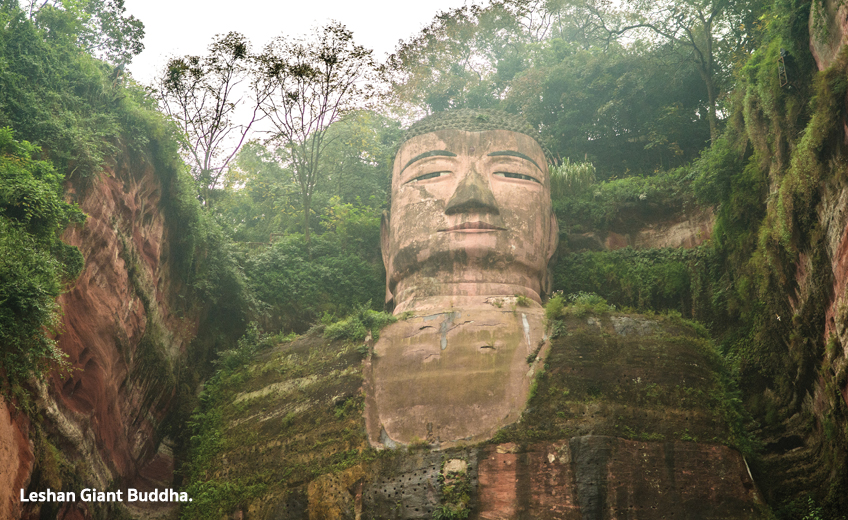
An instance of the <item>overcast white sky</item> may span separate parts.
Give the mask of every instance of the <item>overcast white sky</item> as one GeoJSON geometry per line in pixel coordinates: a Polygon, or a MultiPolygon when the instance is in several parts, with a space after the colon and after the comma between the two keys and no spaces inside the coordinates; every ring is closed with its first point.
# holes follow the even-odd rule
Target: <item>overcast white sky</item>
{"type": "Polygon", "coordinates": [[[303,35],[316,26],[322,26],[331,20],[336,20],[346,25],[353,33],[355,42],[375,51],[375,57],[380,61],[393,51],[399,39],[406,39],[418,32],[431,21],[437,12],[475,2],[467,0],[432,0],[405,2],[385,0],[285,0],[278,1],[246,0],[225,1],[214,0],[125,0],[126,12],[140,19],[145,25],[144,51],[134,59],[129,68],[136,80],[148,84],[171,55],[203,54],[214,35],[235,31],[245,34],[258,50],[277,35],[303,35]]]}

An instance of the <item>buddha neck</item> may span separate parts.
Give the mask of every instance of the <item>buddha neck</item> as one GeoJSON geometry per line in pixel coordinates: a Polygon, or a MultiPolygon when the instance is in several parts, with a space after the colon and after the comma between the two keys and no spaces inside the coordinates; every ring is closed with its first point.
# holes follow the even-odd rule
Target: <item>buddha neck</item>
{"type": "Polygon", "coordinates": [[[441,312],[453,309],[496,309],[511,310],[516,304],[520,297],[527,298],[520,305],[536,308],[541,307],[541,298],[538,292],[526,286],[506,283],[483,283],[463,282],[455,283],[433,282],[423,286],[418,285],[404,287],[399,283],[400,290],[394,296],[395,305],[394,314],[399,314],[410,311],[417,313],[424,312],[441,312]]]}

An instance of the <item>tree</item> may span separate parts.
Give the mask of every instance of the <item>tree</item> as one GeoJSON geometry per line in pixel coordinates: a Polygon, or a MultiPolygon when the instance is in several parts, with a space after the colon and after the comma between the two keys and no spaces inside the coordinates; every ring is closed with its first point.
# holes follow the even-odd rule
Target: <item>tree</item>
{"type": "Polygon", "coordinates": [[[419,35],[401,44],[390,60],[394,91],[401,100],[425,112],[460,107],[496,107],[521,114],[541,131],[554,155],[578,160],[592,160],[603,178],[677,166],[697,156],[709,137],[708,96],[702,80],[689,62],[691,53],[684,47],[658,38],[625,42],[615,39],[611,29],[616,13],[600,0],[499,0],[486,7],[469,6],[441,13],[419,35]],[[594,12],[603,7],[603,18],[594,12]]]}
{"type": "Polygon", "coordinates": [[[263,93],[261,109],[275,128],[270,140],[286,148],[290,155],[292,179],[300,191],[304,238],[308,244],[310,239],[309,217],[313,194],[322,178],[321,158],[330,141],[327,134],[328,128],[354,109],[363,107],[376,95],[377,67],[370,51],[354,43],[352,33],[341,24],[336,22],[316,31],[313,41],[279,37],[267,46],[261,58],[262,70],[257,82],[258,90],[263,93]]]}
{"type": "Polygon", "coordinates": [[[585,49],[600,42],[606,34],[595,15],[583,8],[583,0],[500,0],[493,3],[493,7],[500,9],[510,14],[515,20],[521,31],[529,41],[537,43],[553,39],[557,39],[578,43],[585,49]]]}
{"type": "Polygon", "coordinates": [[[514,14],[498,3],[485,8],[476,5],[466,6],[439,13],[417,36],[399,44],[398,48],[388,61],[388,67],[392,74],[392,84],[395,94],[404,102],[428,113],[453,108],[490,108],[496,106],[502,98],[513,76],[525,67],[525,49],[526,39],[514,14]]]}
{"type": "Polygon", "coordinates": [[[356,111],[330,127],[327,134],[329,143],[322,159],[323,168],[327,177],[326,186],[321,190],[331,197],[336,197],[344,203],[382,207],[385,203],[391,183],[391,168],[396,145],[403,133],[400,123],[371,111],[356,111]]]}
{"type": "Polygon", "coordinates": [[[135,56],[143,51],[144,24],[133,16],[125,16],[124,0],[28,0],[24,9],[26,16],[35,20],[40,25],[74,34],[78,44],[90,54],[122,69],[135,56]]]}
{"type": "Polygon", "coordinates": [[[594,163],[600,179],[637,173],[648,174],[656,170],[679,166],[696,157],[709,137],[709,128],[705,116],[706,94],[698,76],[691,67],[671,67],[662,49],[644,49],[645,45],[633,44],[628,49],[613,41],[608,48],[563,52],[554,40],[543,43],[538,53],[537,64],[515,77],[503,105],[507,110],[521,113],[532,124],[541,129],[547,145],[554,155],[576,161],[588,160],[594,163]]]}
{"type": "Polygon", "coordinates": [[[440,111],[450,108],[490,108],[498,106],[508,94],[514,78],[529,67],[537,64],[539,49],[555,40],[560,47],[586,49],[603,42],[607,33],[592,13],[583,8],[580,0],[497,0],[484,7],[474,5],[457,8],[437,14],[433,21],[416,36],[400,43],[395,53],[389,57],[388,66],[392,73],[393,90],[402,101],[426,112],[440,111]]]}
{"type": "Polygon", "coordinates": [[[292,183],[291,174],[288,170],[289,156],[285,149],[265,147],[260,141],[252,140],[244,145],[228,170],[226,177],[227,182],[213,209],[219,222],[224,228],[232,240],[243,242],[268,242],[272,233],[282,233],[298,229],[300,224],[297,195],[300,191],[292,183]]]}
{"type": "Polygon", "coordinates": [[[627,0],[623,11],[611,8],[609,0],[599,0],[585,2],[586,9],[594,13],[608,32],[610,40],[635,31],[649,31],[674,46],[681,46],[690,50],[689,60],[694,64],[706,87],[708,99],[707,116],[710,126],[711,141],[715,142],[719,132],[718,116],[717,112],[719,99],[730,86],[722,84],[724,78],[729,76],[730,59],[720,60],[720,54],[731,55],[746,43],[753,24],[755,6],[760,5],[753,1],[717,0],[627,0]]]}
{"type": "Polygon", "coordinates": [[[205,203],[210,205],[212,192],[218,188],[227,167],[238,152],[255,122],[260,118],[259,105],[263,98],[261,93],[247,91],[254,69],[249,43],[242,34],[231,32],[223,36],[218,35],[211,45],[207,56],[186,56],[170,59],[162,74],[157,80],[159,96],[163,110],[178,123],[182,132],[181,148],[192,167],[192,172],[205,203]],[[239,109],[244,106],[247,110],[241,114],[239,109]],[[242,119],[238,125],[235,119],[242,119]]]}
{"type": "MultiPolygon", "coordinates": [[[[383,210],[391,180],[391,167],[395,146],[403,132],[400,123],[371,111],[356,111],[329,127],[326,138],[328,145],[321,159],[322,181],[316,188],[310,207],[310,228],[312,232],[327,232],[331,226],[328,217],[338,205],[349,205],[369,210],[383,210]]],[[[302,230],[300,188],[294,183],[290,154],[286,148],[250,141],[244,145],[230,167],[226,176],[225,190],[216,201],[215,214],[234,240],[245,242],[268,242],[269,235],[302,230]]]]}

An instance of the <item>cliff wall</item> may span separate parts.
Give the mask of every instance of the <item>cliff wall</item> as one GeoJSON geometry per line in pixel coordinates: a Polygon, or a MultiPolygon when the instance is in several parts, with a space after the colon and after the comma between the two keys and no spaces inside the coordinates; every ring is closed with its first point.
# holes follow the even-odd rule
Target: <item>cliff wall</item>
{"type": "Polygon", "coordinates": [[[67,229],[62,238],[67,243],[79,247],[85,259],[84,269],[69,291],[59,298],[64,322],[57,340],[71,367],[70,373],[53,372],[44,383],[34,386],[36,424],[31,424],[25,414],[4,402],[0,410],[0,456],[3,518],[104,518],[117,513],[106,504],[19,504],[19,489],[79,491],[85,487],[105,490],[119,486],[146,489],[168,487],[173,480],[173,458],[162,425],[175,399],[179,367],[198,326],[199,312],[186,312],[184,276],[176,271],[172,246],[174,229],[163,203],[163,191],[171,189],[148,161],[131,161],[126,152],[123,159],[94,177],[67,184],[65,196],[77,202],[88,217],[84,225],[67,229]]]}
{"type": "Polygon", "coordinates": [[[733,291],[746,295],[747,330],[726,341],[739,353],[744,400],[753,417],[748,426],[763,446],[751,469],[765,497],[783,519],[804,516],[815,504],[823,518],[841,518],[846,510],[848,431],[848,374],[846,324],[848,193],[846,158],[845,75],[848,70],[845,42],[846,12],[840,2],[798,2],[783,29],[773,30],[746,67],[747,76],[738,103],[739,118],[730,121],[727,138],[746,146],[747,171],[757,174],[739,174],[737,189],[747,183],[751,193],[760,192],[758,206],[744,204],[740,194],[727,197],[722,238],[726,244],[736,241],[736,255],[750,255],[747,265],[737,262],[727,275],[737,283],[733,291]],[[789,81],[780,82],[775,72],[782,65],[789,81]],[[729,217],[733,211],[749,217],[729,217]],[[738,227],[743,221],[750,231],[738,227]]]}
{"type": "Polygon", "coordinates": [[[317,329],[293,341],[267,346],[254,357],[223,371],[206,387],[188,491],[195,500],[182,510],[187,518],[298,519],[421,519],[440,518],[508,519],[667,518],[670,513],[683,518],[767,518],[767,512],[740,452],[733,446],[745,444],[721,360],[701,334],[679,319],[576,310],[565,313],[520,422],[499,431],[491,440],[438,451],[422,439],[405,449],[379,451],[370,447],[364,432],[363,359],[374,355],[367,346],[328,340],[317,329]]]}
{"type": "Polygon", "coordinates": [[[593,231],[569,234],[564,244],[569,251],[612,251],[629,247],[636,249],[663,248],[683,248],[690,249],[704,244],[711,238],[715,217],[713,209],[708,207],[696,207],[692,211],[682,212],[674,215],[640,220],[627,226],[614,226],[609,230],[602,232],[593,231]]]}

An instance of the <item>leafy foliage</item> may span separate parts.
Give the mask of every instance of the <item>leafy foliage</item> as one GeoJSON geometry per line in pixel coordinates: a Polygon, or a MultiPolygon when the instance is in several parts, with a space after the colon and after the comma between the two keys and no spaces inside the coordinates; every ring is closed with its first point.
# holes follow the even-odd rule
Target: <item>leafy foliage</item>
{"type": "Polygon", "coordinates": [[[83,267],[82,256],[77,248],[65,245],[58,238],[58,233],[71,223],[82,223],[85,217],[77,206],[64,202],[61,197],[62,178],[48,161],[39,161],[32,157],[40,150],[26,141],[16,141],[10,128],[0,128],[0,346],[0,373],[3,377],[1,388],[4,392],[14,385],[20,385],[32,376],[41,377],[63,357],[52,337],[60,324],[60,311],[54,300],[63,289],[63,281],[70,281],[77,277],[83,267]]]}
{"type": "MultiPolygon", "coordinates": [[[[295,234],[286,236],[248,260],[246,272],[257,297],[264,305],[270,329],[282,329],[303,332],[323,314],[347,315],[361,305],[371,302],[380,302],[378,308],[382,308],[385,275],[381,263],[370,262],[359,256],[354,244],[345,244],[343,235],[328,233],[314,236],[311,246],[307,246],[302,236],[295,234]]],[[[379,234],[379,226],[375,221],[372,228],[379,234]]]]}
{"type": "Polygon", "coordinates": [[[251,56],[249,42],[242,34],[231,32],[217,38],[209,47],[209,54],[205,56],[190,56],[171,58],[158,81],[158,95],[165,112],[178,123],[181,130],[180,139],[181,148],[192,167],[192,171],[205,202],[211,203],[210,195],[222,181],[228,165],[236,155],[254,123],[259,117],[258,111],[262,96],[255,91],[252,96],[244,93],[247,83],[252,81],[255,74],[255,58],[251,56]],[[242,106],[248,110],[241,124],[235,124],[236,113],[242,106]]]}
{"type": "Polygon", "coordinates": [[[615,13],[603,2],[588,2],[600,18],[617,20],[610,24],[610,35],[615,36],[644,32],[649,42],[652,36],[665,42],[672,48],[680,47],[688,52],[683,53],[698,72],[706,88],[708,100],[706,107],[710,130],[710,138],[712,142],[718,138],[720,130],[718,112],[720,99],[730,86],[729,78],[734,53],[744,53],[754,34],[754,22],[759,14],[758,10],[762,4],[758,0],[729,2],[722,0],[706,1],[676,0],[660,1],[630,0],[624,3],[620,13],[615,13]]]}
{"type": "Polygon", "coordinates": [[[515,76],[503,105],[507,110],[519,112],[541,129],[550,149],[558,156],[592,162],[600,179],[625,176],[634,172],[644,174],[682,165],[700,151],[709,137],[707,121],[696,114],[703,110],[704,96],[697,76],[688,69],[669,65],[661,59],[665,53],[661,50],[653,51],[637,46],[626,48],[614,45],[604,49],[579,49],[554,42],[540,43],[539,56],[531,67],[515,76]]]}
{"type": "Polygon", "coordinates": [[[561,259],[554,271],[554,289],[574,298],[573,303],[592,305],[596,303],[579,295],[596,293],[617,307],[623,308],[628,307],[645,311],[657,311],[673,309],[690,316],[695,315],[708,322],[712,315],[712,295],[708,277],[714,252],[708,248],[688,249],[656,249],[638,250],[627,248],[614,251],[586,252],[572,253],[561,259]]]}
{"type": "Polygon", "coordinates": [[[56,32],[63,33],[67,38],[76,39],[77,44],[89,54],[117,66],[122,67],[130,62],[132,58],[143,51],[144,26],[141,21],[132,16],[125,16],[124,0],[84,0],[80,1],[66,0],[26,0],[23,14],[34,19],[39,26],[46,29],[51,36],[56,32]]]}
{"type": "MultiPolygon", "coordinates": [[[[390,183],[390,171],[396,142],[401,132],[399,123],[372,112],[356,112],[328,128],[328,145],[320,166],[325,173],[324,182],[315,189],[309,224],[312,232],[318,233],[360,225],[353,222],[366,220],[385,205],[390,183]]],[[[216,199],[214,210],[219,221],[234,241],[241,242],[267,242],[272,234],[302,231],[302,218],[299,189],[293,180],[288,152],[283,148],[269,146],[253,141],[246,144],[227,175],[228,183],[226,189],[214,195],[216,199]]],[[[360,238],[355,238],[358,233],[344,231],[349,240],[371,240],[373,233],[362,230],[360,238]]],[[[379,242],[368,242],[376,257],[379,242]]]]}
{"type": "Polygon", "coordinates": [[[256,351],[263,347],[263,334],[253,322],[243,337],[239,339],[236,348],[221,352],[218,361],[219,368],[205,385],[199,404],[188,422],[188,428],[193,434],[191,438],[191,449],[188,462],[183,470],[190,481],[186,489],[193,500],[183,510],[183,518],[206,518],[229,511],[248,499],[261,493],[267,487],[262,483],[238,480],[205,479],[206,471],[224,447],[222,401],[224,389],[231,375],[250,361],[256,351]]]}
{"type": "Polygon", "coordinates": [[[109,78],[110,67],[79,51],[74,43],[60,27],[40,29],[15,8],[3,3],[0,7],[0,54],[3,65],[0,69],[0,126],[11,126],[19,136],[43,148],[60,172],[66,172],[72,176],[88,176],[100,170],[105,156],[114,152],[114,139],[118,134],[119,123],[113,109],[121,104],[121,96],[109,78]]]}
{"type": "Polygon", "coordinates": [[[363,306],[356,310],[353,314],[342,320],[327,326],[324,332],[324,336],[331,339],[345,339],[353,341],[360,341],[364,340],[369,332],[374,339],[379,338],[379,331],[387,325],[396,322],[397,318],[388,313],[370,310],[363,306]]]}
{"type": "Polygon", "coordinates": [[[354,43],[352,32],[339,23],[332,23],[315,33],[312,40],[278,37],[268,46],[260,57],[261,69],[256,85],[263,98],[259,108],[274,128],[271,140],[286,151],[293,183],[299,191],[303,222],[302,232],[306,241],[310,241],[309,221],[313,195],[326,176],[321,159],[333,137],[327,133],[330,126],[354,110],[361,108],[376,95],[377,68],[370,51],[354,43]]]}
{"type": "MultiPolygon", "coordinates": [[[[83,258],[76,249],[62,244],[55,236],[69,223],[81,221],[81,213],[62,201],[62,183],[71,182],[76,194],[84,196],[105,166],[119,175],[129,171],[153,171],[161,184],[161,206],[170,239],[166,256],[175,288],[170,306],[172,313],[196,312],[196,302],[211,302],[201,310],[199,333],[187,354],[200,374],[216,349],[240,336],[252,306],[242,272],[227,249],[220,231],[200,210],[195,189],[178,154],[174,130],[156,110],[157,103],[148,91],[121,75],[121,67],[115,68],[80,50],[73,9],[48,5],[32,19],[13,2],[2,2],[0,10],[0,125],[13,127],[16,136],[39,146],[10,141],[11,133],[3,132],[4,163],[12,161],[4,171],[2,189],[3,233],[4,267],[4,281],[13,279],[12,287],[31,298],[28,315],[6,313],[7,307],[20,304],[14,297],[4,301],[4,318],[33,320],[29,323],[1,328],[4,335],[21,334],[35,351],[49,354],[50,345],[43,341],[56,324],[54,300],[63,287],[62,282],[71,280],[82,270],[83,258]]],[[[142,342],[145,370],[159,367],[172,368],[155,354],[162,351],[161,335],[151,325],[142,342]]],[[[156,302],[142,279],[132,275],[134,254],[130,246],[123,250],[135,291],[149,313],[156,302]]],[[[23,378],[41,354],[14,363],[20,370],[15,375],[23,378]]],[[[17,339],[3,344],[14,350],[17,339]]],[[[96,5],[82,2],[74,6],[96,5]]]]}
{"type": "Polygon", "coordinates": [[[617,229],[627,229],[633,226],[638,226],[647,219],[669,215],[694,207],[694,199],[688,178],[687,169],[676,169],[645,177],[635,176],[603,182],[583,189],[567,190],[561,188],[556,197],[552,197],[552,204],[562,230],[578,233],[593,230],[606,230],[615,225],[617,229]]]}
{"type": "Polygon", "coordinates": [[[458,108],[493,108],[503,96],[513,76],[525,66],[522,54],[525,46],[517,20],[501,5],[493,4],[485,8],[474,5],[457,8],[437,14],[433,21],[415,37],[400,43],[396,53],[389,57],[388,67],[392,73],[393,90],[402,101],[429,112],[458,108]]]}
{"type": "MultiPolygon", "coordinates": [[[[415,37],[401,43],[388,64],[397,98],[422,113],[457,108],[500,108],[523,115],[542,132],[554,156],[593,162],[601,179],[679,166],[696,156],[710,138],[711,96],[688,50],[671,44],[657,45],[648,40],[634,44],[618,42],[600,2],[550,2],[538,0],[502,0],[484,7],[468,6],[440,13],[415,37]]],[[[728,59],[722,59],[723,74],[727,74],[728,59]]]]}
{"type": "Polygon", "coordinates": [[[549,166],[550,177],[551,181],[551,195],[552,199],[560,199],[580,194],[588,189],[595,184],[596,180],[594,166],[588,162],[571,162],[567,157],[561,164],[549,166]]]}

